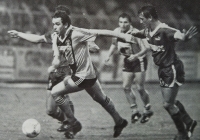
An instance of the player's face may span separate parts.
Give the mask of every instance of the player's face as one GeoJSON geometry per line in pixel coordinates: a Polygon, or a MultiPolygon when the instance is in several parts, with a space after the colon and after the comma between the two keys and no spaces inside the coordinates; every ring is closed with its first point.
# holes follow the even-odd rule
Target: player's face
{"type": "Polygon", "coordinates": [[[129,30],[130,28],[131,23],[130,22],[128,19],[129,18],[125,18],[121,17],[119,19],[119,27],[120,27],[122,32],[125,32],[129,30]]]}
{"type": "Polygon", "coordinates": [[[150,25],[150,19],[149,18],[145,18],[143,14],[144,13],[140,13],[139,15],[140,23],[144,25],[143,26],[148,28],[150,25]]]}
{"type": "Polygon", "coordinates": [[[57,34],[61,34],[62,31],[65,30],[65,27],[62,22],[61,18],[53,18],[52,21],[54,33],[55,31],[57,34]]]}

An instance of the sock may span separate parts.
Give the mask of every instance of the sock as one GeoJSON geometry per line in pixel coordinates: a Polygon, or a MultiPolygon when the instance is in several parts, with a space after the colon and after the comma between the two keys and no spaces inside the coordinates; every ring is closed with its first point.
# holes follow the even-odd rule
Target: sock
{"type": "Polygon", "coordinates": [[[178,113],[171,115],[171,117],[178,131],[178,132],[183,133],[187,132],[186,131],[185,127],[183,122],[182,122],[180,110],[178,113]]]}
{"type": "Polygon", "coordinates": [[[66,100],[68,99],[61,97],[63,96],[57,96],[59,97],[54,97],[55,99],[56,104],[57,104],[64,114],[66,115],[67,119],[68,122],[72,123],[76,121],[76,118],[75,118],[73,113],[70,107],[69,100],[66,100]]]}
{"type": "Polygon", "coordinates": [[[69,101],[69,104],[71,109],[73,113],[73,115],[75,111],[74,106],[72,101],[69,101]]]}
{"type": "Polygon", "coordinates": [[[186,111],[184,107],[180,101],[178,99],[177,101],[176,99],[175,104],[179,109],[181,114],[181,118],[183,122],[187,125],[191,124],[193,120],[186,111]]]}
{"type": "Polygon", "coordinates": [[[138,112],[137,105],[138,104],[131,104],[130,108],[131,108],[133,114],[138,112]]]}
{"type": "Polygon", "coordinates": [[[105,101],[102,103],[101,104],[104,109],[111,115],[115,122],[115,124],[120,124],[124,121],[123,120],[122,118],[116,110],[114,105],[111,99],[107,97],[106,97],[105,101]]]}

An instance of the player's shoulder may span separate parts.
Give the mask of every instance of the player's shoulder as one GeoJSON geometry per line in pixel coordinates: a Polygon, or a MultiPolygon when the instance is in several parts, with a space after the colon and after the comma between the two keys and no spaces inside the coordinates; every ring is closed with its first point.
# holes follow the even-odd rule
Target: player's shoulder
{"type": "Polygon", "coordinates": [[[139,29],[135,28],[132,28],[131,31],[135,32],[139,32],[139,29]]]}
{"type": "Polygon", "coordinates": [[[179,30],[169,26],[170,25],[168,25],[164,23],[163,23],[160,25],[159,32],[170,32],[168,31],[174,32],[179,31],[179,30]]]}
{"type": "Polygon", "coordinates": [[[121,32],[121,28],[119,27],[118,27],[113,30],[116,32],[121,32]]]}

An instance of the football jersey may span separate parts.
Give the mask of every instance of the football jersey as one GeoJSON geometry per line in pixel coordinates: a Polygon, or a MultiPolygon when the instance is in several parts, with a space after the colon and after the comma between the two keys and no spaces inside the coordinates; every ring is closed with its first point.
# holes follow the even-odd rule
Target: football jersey
{"type": "Polygon", "coordinates": [[[89,49],[87,45],[87,40],[88,40],[96,35],[88,33],[81,32],[75,29],[70,28],[66,31],[64,38],[62,38],[53,34],[50,35],[52,36],[45,36],[47,41],[48,40],[51,39],[51,42],[55,36],[56,38],[57,36],[57,42],[56,42],[59,49],[61,55],[65,57],[65,59],[69,65],[72,70],[73,74],[83,79],[91,79],[96,78],[96,73],[93,66],[89,52],[89,49]]]}
{"type": "MultiPolygon", "coordinates": [[[[130,56],[131,54],[135,54],[141,51],[140,45],[144,45],[144,43],[142,39],[134,37],[133,39],[134,43],[128,43],[122,39],[118,38],[113,38],[113,41],[115,45],[116,43],[119,52],[122,54],[124,54],[126,56],[130,56]]],[[[133,31],[138,31],[138,29],[134,28],[131,26],[130,25],[130,29],[126,32],[124,32],[128,34],[131,33],[133,31]]],[[[121,33],[124,33],[122,32],[120,27],[117,28],[113,31],[121,33]]],[[[146,55],[142,56],[143,57],[146,55]]]]}
{"type": "MultiPolygon", "coordinates": [[[[144,30],[143,34],[145,35],[148,42],[152,51],[152,54],[154,61],[155,64],[162,67],[167,67],[174,63],[178,58],[174,48],[176,39],[175,41],[174,34],[179,30],[170,27],[167,25],[163,23],[160,23],[155,29],[154,31],[150,31],[147,29],[144,30]]],[[[137,34],[136,35],[137,37],[137,34]]]]}

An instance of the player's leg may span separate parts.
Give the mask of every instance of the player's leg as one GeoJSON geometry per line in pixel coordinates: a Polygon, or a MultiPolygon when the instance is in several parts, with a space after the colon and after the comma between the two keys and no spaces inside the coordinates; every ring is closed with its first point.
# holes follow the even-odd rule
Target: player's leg
{"type": "MultiPolygon", "coordinates": [[[[59,73],[58,71],[56,72],[52,72],[49,74],[47,91],[46,102],[46,106],[47,114],[52,117],[56,119],[57,119],[62,122],[62,120],[63,122],[66,118],[64,114],[61,110],[56,104],[52,96],[50,91],[51,91],[54,86],[63,80],[66,74],[64,73],[59,73]]],[[[74,112],[74,107],[72,101],[70,101],[70,106],[73,112],[74,112]]],[[[67,95],[62,98],[69,98],[69,96],[67,95]]]]}
{"type": "Polygon", "coordinates": [[[150,118],[153,114],[153,111],[151,110],[151,106],[148,92],[145,90],[144,86],[145,82],[145,78],[146,74],[144,70],[143,72],[139,72],[135,73],[135,82],[137,87],[137,91],[138,91],[142,100],[144,104],[144,111],[140,122],[143,123],[148,122],[150,118]]]}
{"type": "Polygon", "coordinates": [[[65,120],[66,118],[64,114],[56,104],[53,98],[52,97],[51,92],[49,91],[47,91],[46,104],[46,111],[48,115],[60,121],[61,122],[65,120]]]}
{"type": "Polygon", "coordinates": [[[123,89],[127,100],[130,106],[132,113],[131,119],[132,123],[134,123],[139,120],[139,119],[141,116],[140,112],[138,110],[136,100],[135,94],[133,90],[131,89],[133,82],[133,78],[134,80],[135,74],[133,72],[129,72],[123,71],[122,73],[123,89]]]}
{"type": "Polygon", "coordinates": [[[181,116],[182,120],[186,125],[186,129],[188,132],[188,137],[191,137],[195,128],[197,124],[197,121],[192,119],[185,109],[182,103],[178,100],[177,101],[176,99],[175,104],[179,109],[181,113],[181,116]]]}
{"type": "Polygon", "coordinates": [[[175,104],[175,101],[179,88],[177,84],[175,84],[174,87],[161,87],[163,97],[164,101],[164,107],[167,111],[171,117],[178,131],[178,133],[175,138],[175,140],[177,140],[182,139],[187,140],[187,134],[186,129],[183,122],[181,118],[181,114],[178,108],[175,104]]]}
{"type": "MultiPolygon", "coordinates": [[[[180,101],[176,100],[175,103],[178,108],[179,108],[181,115],[182,121],[185,123],[187,131],[188,131],[188,136],[191,137],[194,130],[197,124],[197,121],[193,120],[190,116],[185,109],[183,105],[180,101]]],[[[180,61],[176,61],[175,65],[174,63],[175,66],[176,72],[177,70],[176,74],[177,79],[176,77],[176,79],[178,83],[183,83],[184,81],[184,67],[182,61],[178,60],[180,61]]]]}
{"type": "Polygon", "coordinates": [[[98,80],[97,80],[94,85],[90,88],[85,89],[88,93],[93,99],[95,101],[99,103],[112,117],[115,123],[114,132],[113,138],[114,137],[118,137],[121,133],[122,130],[127,126],[128,122],[120,116],[118,112],[117,112],[113,103],[111,99],[105,95],[100,84],[98,80]]]}
{"type": "Polygon", "coordinates": [[[79,88],[74,82],[71,78],[72,77],[66,77],[63,81],[54,86],[52,90],[51,91],[52,96],[55,101],[55,102],[59,107],[65,114],[67,118],[67,122],[66,120],[61,127],[62,127],[62,130],[67,132],[70,131],[80,131],[82,127],[80,123],[75,117],[71,109],[69,104],[70,100],[66,98],[64,98],[64,95],[67,94],[75,92],[82,90],[82,88],[79,88]]]}

